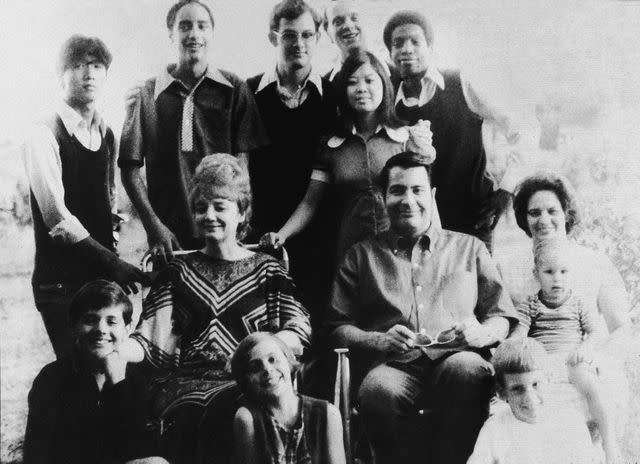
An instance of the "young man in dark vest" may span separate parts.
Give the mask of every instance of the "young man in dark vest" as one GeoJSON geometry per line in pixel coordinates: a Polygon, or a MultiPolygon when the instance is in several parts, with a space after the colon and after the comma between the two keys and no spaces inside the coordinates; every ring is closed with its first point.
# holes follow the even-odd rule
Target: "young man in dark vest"
{"type": "Polygon", "coordinates": [[[509,119],[485,101],[457,71],[440,72],[434,64],[433,51],[434,34],[431,25],[423,15],[416,11],[401,11],[394,14],[388,21],[384,29],[383,38],[395,67],[393,74],[396,91],[396,113],[411,126],[420,120],[429,120],[437,155],[432,172],[433,184],[437,192],[436,199],[444,228],[473,235],[481,239],[491,249],[492,230],[511,195],[507,191],[497,188],[487,171],[487,162],[482,140],[481,130],[483,119],[493,120],[502,130],[509,143],[515,143],[519,137],[510,127],[509,119]]]}
{"type": "MultiPolygon", "coordinates": [[[[270,19],[269,40],[276,50],[276,63],[265,72],[248,79],[248,84],[253,93],[271,144],[252,153],[250,159],[250,174],[253,192],[253,217],[252,226],[255,241],[268,232],[279,230],[292,214],[306,193],[314,161],[321,137],[331,134],[336,119],[337,99],[330,82],[319,75],[312,65],[312,60],[318,44],[321,16],[303,0],[283,0],[273,7],[270,19]]],[[[287,242],[287,249],[291,257],[291,273],[302,293],[302,299],[312,315],[315,327],[329,292],[331,265],[329,258],[334,253],[330,247],[331,226],[319,216],[305,233],[287,242]]]]}
{"type": "Polygon", "coordinates": [[[145,275],[136,267],[121,260],[116,253],[114,240],[112,215],[115,205],[114,171],[116,153],[113,134],[96,111],[96,101],[103,86],[112,57],[104,43],[99,38],[74,35],[65,42],[60,57],[59,68],[64,98],[55,114],[43,124],[37,125],[25,144],[24,155],[25,169],[30,182],[36,251],[32,283],[36,307],[40,312],[57,358],[69,353],[72,347],[72,339],[68,323],[67,306],[75,292],[85,283],[100,278],[115,281],[128,291],[137,292],[135,282],[147,283],[145,275]]]}

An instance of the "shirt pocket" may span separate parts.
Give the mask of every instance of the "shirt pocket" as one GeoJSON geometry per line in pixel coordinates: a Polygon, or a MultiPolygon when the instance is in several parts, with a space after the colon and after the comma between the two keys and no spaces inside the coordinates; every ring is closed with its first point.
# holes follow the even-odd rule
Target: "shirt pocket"
{"type": "Polygon", "coordinates": [[[439,299],[443,307],[457,323],[473,315],[477,302],[478,294],[476,273],[464,270],[459,270],[444,275],[439,284],[439,299]]]}
{"type": "Polygon", "coordinates": [[[195,107],[194,128],[196,132],[205,142],[207,146],[205,148],[213,152],[231,152],[230,137],[232,129],[231,110],[229,106],[225,104],[224,99],[215,99],[212,98],[195,102],[195,107]]]}

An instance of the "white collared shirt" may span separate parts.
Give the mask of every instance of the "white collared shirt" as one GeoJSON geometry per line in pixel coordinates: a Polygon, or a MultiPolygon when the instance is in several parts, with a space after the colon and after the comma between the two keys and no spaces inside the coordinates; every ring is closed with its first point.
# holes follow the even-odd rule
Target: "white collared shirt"
{"type": "MultiPolygon", "coordinates": [[[[460,73],[460,79],[462,88],[466,103],[470,110],[484,120],[488,120],[495,121],[507,133],[509,129],[509,119],[504,111],[489,103],[488,98],[477,91],[463,73],[460,73]]],[[[396,106],[401,100],[406,107],[423,106],[429,102],[434,96],[438,88],[444,91],[445,87],[444,77],[434,66],[430,66],[421,80],[422,85],[420,94],[418,98],[412,97],[406,97],[404,91],[404,82],[400,83],[395,100],[396,106]]]]}
{"type": "MultiPolygon", "coordinates": [[[[487,148],[488,142],[486,133],[490,127],[495,127],[502,136],[507,140],[510,145],[515,145],[519,138],[518,132],[514,127],[512,119],[506,111],[489,102],[488,98],[477,91],[461,71],[460,80],[466,104],[469,109],[483,120],[483,145],[487,148]]],[[[428,103],[434,96],[437,89],[444,90],[445,86],[444,78],[435,66],[429,66],[421,81],[422,87],[418,98],[405,96],[403,81],[399,85],[395,101],[396,106],[401,100],[406,107],[422,106],[428,103]]],[[[497,172],[490,171],[491,176],[495,179],[494,188],[513,191],[515,184],[511,175],[501,175],[497,172]]],[[[493,152],[487,149],[488,168],[496,164],[492,159],[493,152]]]]}
{"type": "Polygon", "coordinates": [[[276,91],[284,105],[291,109],[299,107],[308,97],[311,91],[310,86],[315,86],[322,98],[323,93],[322,80],[321,76],[312,69],[306,79],[299,87],[297,91],[292,93],[285,87],[281,85],[281,81],[277,71],[277,67],[274,67],[264,73],[256,90],[255,94],[259,93],[272,83],[276,81],[276,91]]]}
{"type": "MultiPolygon", "coordinates": [[[[182,81],[171,74],[176,68],[176,64],[172,64],[164,68],[157,77],[154,90],[154,101],[157,100],[158,96],[165,90],[175,81],[179,82],[184,87],[185,91],[194,90],[192,89],[188,89],[182,81]]],[[[227,86],[233,88],[233,84],[216,68],[209,66],[202,77],[198,82],[199,84],[206,79],[209,79],[213,81],[227,86]]]]}
{"type": "Polygon", "coordinates": [[[412,97],[406,97],[404,93],[404,82],[401,82],[397,92],[395,101],[396,105],[401,101],[408,107],[419,106],[423,106],[431,100],[435,94],[437,88],[444,90],[445,86],[444,79],[441,73],[433,66],[429,66],[421,80],[421,91],[418,98],[412,97]]]}
{"type": "Polygon", "coordinates": [[[94,117],[89,127],[79,113],[78,113],[65,102],[61,102],[56,112],[58,113],[68,133],[75,136],[78,141],[86,148],[93,151],[97,151],[100,148],[105,129],[104,123],[98,113],[94,113],[94,117]]]}
{"type": "MultiPolygon", "coordinates": [[[[23,146],[23,160],[27,177],[46,226],[50,229],[49,234],[53,239],[62,244],[71,245],[84,239],[90,235],[83,225],[67,208],[64,201],[64,188],[62,180],[62,167],[58,143],[51,129],[42,122],[33,127],[23,146]]],[[[94,113],[94,117],[89,127],[79,114],[63,101],[58,107],[56,111],[69,135],[73,135],[86,148],[92,151],[98,151],[106,132],[106,125],[98,113],[94,113]]]]}

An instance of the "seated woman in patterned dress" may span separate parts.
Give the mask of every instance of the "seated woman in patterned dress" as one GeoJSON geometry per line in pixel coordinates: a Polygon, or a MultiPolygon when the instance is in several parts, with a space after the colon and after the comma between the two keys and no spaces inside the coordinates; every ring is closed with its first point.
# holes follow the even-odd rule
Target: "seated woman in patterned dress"
{"type": "MultiPolygon", "coordinates": [[[[205,239],[205,248],[176,258],[162,270],[145,300],[138,327],[127,343],[127,357],[133,361],[143,361],[154,368],[155,374],[151,383],[153,415],[163,419],[161,443],[165,457],[172,462],[194,462],[198,424],[205,411],[218,408],[225,409],[215,413],[223,424],[228,417],[227,429],[231,427],[237,391],[228,368],[228,361],[242,339],[250,333],[264,331],[274,333],[299,355],[310,340],[310,327],[308,314],[297,299],[294,284],[280,263],[269,255],[249,251],[238,242],[246,233],[251,211],[251,194],[248,174],[235,158],[226,154],[214,154],[203,158],[195,173],[190,199],[196,226],[205,239]]],[[[208,433],[209,440],[216,440],[208,433]]]]}

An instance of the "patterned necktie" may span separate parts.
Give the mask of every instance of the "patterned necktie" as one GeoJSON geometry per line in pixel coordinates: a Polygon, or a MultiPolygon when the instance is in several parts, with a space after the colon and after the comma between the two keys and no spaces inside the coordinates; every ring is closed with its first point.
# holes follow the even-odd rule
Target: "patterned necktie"
{"type": "Polygon", "coordinates": [[[204,79],[206,75],[206,71],[201,78],[196,83],[187,94],[183,103],[181,133],[181,151],[186,152],[193,152],[193,133],[194,111],[194,94],[198,87],[204,79]]]}
{"type": "Polygon", "coordinates": [[[181,150],[184,152],[189,152],[193,151],[193,126],[194,106],[193,95],[195,88],[193,88],[186,97],[183,104],[181,134],[181,150]]]}

